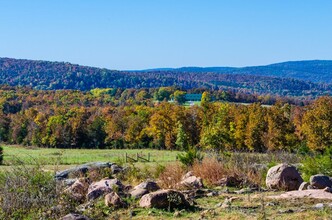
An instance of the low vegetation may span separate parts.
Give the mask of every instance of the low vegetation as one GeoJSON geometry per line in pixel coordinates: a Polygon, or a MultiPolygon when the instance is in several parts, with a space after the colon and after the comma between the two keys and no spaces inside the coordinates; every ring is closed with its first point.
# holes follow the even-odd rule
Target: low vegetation
{"type": "MultiPolygon", "coordinates": [[[[107,207],[102,199],[94,201],[89,207],[79,212],[94,219],[139,219],[143,218],[150,219],[171,219],[175,218],[180,219],[197,218],[216,219],[291,219],[302,217],[307,219],[328,218],[332,213],[328,207],[321,209],[312,208],[319,202],[324,203],[327,202],[307,199],[300,200],[280,201],[267,198],[270,194],[274,196],[275,192],[259,191],[265,187],[265,176],[269,167],[279,163],[285,163],[294,164],[303,163],[302,170],[311,169],[305,161],[313,157],[280,152],[267,154],[247,153],[226,153],[200,152],[204,157],[199,160],[195,159],[193,164],[188,164],[177,161],[160,164],[156,162],[144,163],[124,163],[119,160],[119,164],[127,167],[124,172],[112,176],[110,169],[102,170],[92,170],[88,173],[84,174],[77,173],[78,177],[94,182],[106,177],[117,178],[125,185],[136,185],[148,179],[155,179],[162,189],[168,188],[181,190],[184,186],[178,185],[185,173],[191,170],[195,176],[201,177],[208,190],[220,189],[223,193],[211,197],[203,196],[195,199],[195,208],[189,209],[145,209],[139,207],[136,200],[125,197],[124,199],[128,207],[123,209],[118,209],[107,207]],[[235,179],[234,185],[221,186],[220,180],[231,177],[235,179]],[[251,192],[247,194],[236,194],[235,191],[239,189],[250,189],[258,187],[258,191],[251,192]]],[[[54,178],[54,172],[45,171],[45,164],[40,163],[32,157],[30,162],[17,160],[13,165],[0,172],[0,219],[58,219],[71,212],[76,212],[80,204],[62,193],[65,186],[57,184],[54,178]]],[[[321,168],[326,168],[322,163],[321,168]]],[[[86,150],[78,150],[77,152],[86,150]]]]}

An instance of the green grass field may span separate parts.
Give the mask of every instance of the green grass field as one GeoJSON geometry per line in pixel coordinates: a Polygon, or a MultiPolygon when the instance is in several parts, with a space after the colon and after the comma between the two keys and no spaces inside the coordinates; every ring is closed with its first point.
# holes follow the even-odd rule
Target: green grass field
{"type": "Polygon", "coordinates": [[[176,161],[176,157],[179,151],[169,151],[163,150],[163,151],[147,149],[78,149],[64,149],[42,148],[28,148],[20,146],[3,146],[4,150],[4,165],[10,165],[16,161],[21,161],[27,164],[34,164],[37,162],[41,163],[45,165],[74,165],[97,161],[114,162],[120,161],[125,163],[126,159],[126,154],[132,158],[136,158],[137,154],[145,158],[148,158],[148,154],[150,154],[150,163],[156,162],[161,163],[176,161]]]}

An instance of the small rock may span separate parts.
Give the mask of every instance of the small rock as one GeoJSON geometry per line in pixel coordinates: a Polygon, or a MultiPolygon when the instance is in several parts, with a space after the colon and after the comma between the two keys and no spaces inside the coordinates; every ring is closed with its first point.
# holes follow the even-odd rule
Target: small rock
{"type": "Polygon", "coordinates": [[[118,194],[114,192],[110,193],[105,196],[105,205],[109,207],[121,208],[126,206],[126,205],[118,194]]]}
{"type": "Polygon", "coordinates": [[[218,185],[220,185],[230,187],[238,187],[242,184],[242,180],[234,176],[230,176],[223,178],[218,181],[218,185]]]}
{"type": "Polygon", "coordinates": [[[79,214],[71,213],[67,215],[62,218],[61,220],[91,220],[87,217],[79,214]]]}
{"type": "Polygon", "coordinates": [[[221,208],[226,209],[224,208],[229,208],[231,205],[232,199],[226,198],[223,203],[222,202],[221,208]]]}
{"type": "Polygon", "coordinates": [[[240,194],[248,194],[253,193],[253,190],[249,188],[243,188],[243,189],[235,191],[235,193],[240,194]]]}
{"type": "Polygon", "coordinates": [[[311,185],[310,184],[307,188],[307,190],[311,190],[315,188],[311,185]]]}
{"type": "Polygon", "coordinates": [[[116,174],[122,172],[123,170],[124,169],[116,164],[112,164],[114,165],[111,165],[111,168],[112,174],[116,174]]]}
{"type": "Polygon", "coordinates": [[[292,209],[287,209],[285,210],[279,210],[278,213],[283,214],[294,213],[294,210],[292,209]]]}
{"type": "Polygon", "coordinates": [[[87,182],[84,178],[80,178],[82,179],[77,179],[71,186],[64,190],[64,193],[68,195],[70,198],[75,200],[79,202],[82,202],[85,198],[85,194],[87,193],[88,187],[89,186],[87,182]]]}
{"type": "Polygon", "coordinates": [[[201,177],[191,176],[181,181],[180,184],[181,185],[187,188],[194,189],[198,189],[203,188],[203,183],[201,178],[199,178],[201,177]]]}
{"type": "Polygon", "coordinates": [[[326,187],[332,187],[332,182],[330,178],[331,177],[326,176],[322,174],[316,174],[318,175],[314,175],[310,177],[310,185],[311,185],[316,189],[324,189],[326,187]]]}
{"type": "Polygon", "coordinates": [[[219,203],[218,203],[213,207],[217,208],[221,207],[223,203],[221,202],[219,203]]]}
{"type": "Polygon", "coordinates": [[[63,180],[63,184],[66,186],[70,186],[75,183],[78,179],[76,178],[72,179],[67,179],[63,180]]]}
{"type": "Polygon", "coordinates": [[[315,205],[314,204],[314,209],[323,209],[324,208],[324,204],[323,203],[319,203],[315,205]]]}
{"type": "Polygon", "coordinates": [[[266,203],[267,208],[269,205],[271,207],[272,206],[276,206],[276,204],[272,202],[270,202],[266,203]]]}
{"type": "Polygon", "coordinates": [[[193,172],[191,171],[187,172],[184,176],[183,174],[182,180],[187,179],[189,177],[194,176],[193,172]]]}
{"type": "Polygon", "coordinates": [[[302,182],[301,185],[300,185],[298,190],[300,191],[304,190],[307,190],[310,185],[308,182],[302,182]]]}
{"type": "Polygon", "coordinates": [[[328,187],[327,187],[323,189],[325,190],[323,191],[327,192],[332,193],[332,188],[328,187]]]}
{"type": "Polygon", "coordinates": [[[117,179],[103,179],[103,180],[93,183],[89,186],[87,196],[88,200],[92,200],[97,198],[107,193],[109,193],[113,191],[114,189],[118,190],[122,190],[123,186],[121,182],[117,179]]]}
{"type": "Polygon", "coordinates": [[[218,192],[214,191],[211,192],[205,195],[208,197],[218,196],[220,194],[218,192]]]}
{"type": "Polygon", "coordinates": [[[176,217],[174,218],[179,217],[181,216],[181,212],[180,211],[176,211],[175,213],[174,211],[173,217],[176,217]]]}
{"type": "Polygon", "coordinates": [[[200,213],[201,218],[203,218],[209,216],[214,217],[216,214],[214,210],[212,209],[208,209],[203,211],[200,213]]]}

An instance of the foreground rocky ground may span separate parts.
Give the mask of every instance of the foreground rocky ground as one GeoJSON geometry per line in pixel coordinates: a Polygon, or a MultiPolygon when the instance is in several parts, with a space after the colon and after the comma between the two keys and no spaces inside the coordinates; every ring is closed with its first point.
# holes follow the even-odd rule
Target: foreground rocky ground
{"type": "MultiPolygon", "coordinates": [[[[126,172],[126,169],[111,163],[91,163],[57,173],[56,178],[63,189],[63,193],[67,199],[73,201],[76,205],[72,212],[62,217],[63,220],[94,219],[196,219],[294,219],[298,218],[307,219],[332,219],[332,181],[330,177],[319,175],[312,176],[309,183],[305,183],[295,167],[283,163],[269,169],[266,179],[266,189],[260,187],[240,188],[235,178],[224,178],[220,180],[220,185],[212,188],[204,187],[202,178],[194,176],[192,172],[187,172],[177,184],[175,189],[161,189],[158,182],[151,180],[147,180],[135,186],[123,184],[116,176],[126,172]],[[79,173],[84,174],[95,168],[102,169],[106,168],[112,173],[114,178],[105,178],[93,181],[85,177],[70,179],[72,174],[79,173]]],[[[63,209],[62,205],[60,204],[53,209],[63,209]]]]}

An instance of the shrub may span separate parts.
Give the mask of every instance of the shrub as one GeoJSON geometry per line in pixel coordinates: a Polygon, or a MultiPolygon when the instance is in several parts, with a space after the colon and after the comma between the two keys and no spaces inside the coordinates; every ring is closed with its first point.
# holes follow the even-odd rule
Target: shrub
{"type": "Polygon", "coordinates": [[[263,173],[259,170],[255,169],[249,166],[253,164],[246,164],[241,160],[239,160],[240,157],[233,158],[232,154],[223,159],[219,159],[215,156],[206,157],[200,162],[196,161],[192,167],[194,175],[201,177],[204,181],[205,185],[212,186],[219,185],[222,178],[230,177],[236,182],[243,186],[257,187],[261,185],[262,181],[263,173]],[[240,164],[244,167],[238,165],[240,164]]]}
{"type": "Polygon", "coordinates": [[[40,164],[25,166],[22,162],[18,161],[16,164],[12,164],[11,168],[6,171],[3,171],[0,176],[0,219],[22,219],[28,215],[31,219],[48,218],[57,218],[59,213],[49,212],[47,217],[45,215],[50,208],[58,204],[59,196],[56,183],[53,173],[43,171],[40,164]]]}
{"type": "Polygon", "coordinates": [[[207,185],[216,185],[219,180],[229,174],[229,170],[220,162],[214,157],[205,157],[201,162],[199,161],[195,161],[192,168],[194,175],[200,177],[204,180],[207,185]]]}
{"type": "Polygon", "coordinates": [[[310,176],[317,174],[323,174],[328,176],[332,176],[332,154],[330,150],[322,154],[316,154],[311,156],[307,156],[302,162],[302,167],[300,167],[300,169],[303,175],[303,178],[307,181],[309,180],[310,176]]]}
{"type": "Polygon", "coordinates": [[[195,148],[191,148],[184,154],[178,154],[177,156],[180,162],[186,166],[188,167],[193,165],[196,160],[201,161],[203,159],[203,155],[195,148]]]}
{"type": "Polygon", "coordinates": [[[178,184],[181,180],[182,176],[184,175],[186,171],[180,163],[173,163],[175,164],[170,164],[166,165],[164,169],[159,176],[158,181],[159,186],[162,188],[177,188],[179,187],[178,184]]]}
{"type": "Polygon", "coordinates": [[[138,167],[133,163],[129,164],[124,171],[117,174],[116,173],[116,177],[122,181],[132,185],[135,185],[144,181],[148,179],[154,178],[154,172],[152,172],[152,170],[150,166],[143,165],[145,166],[141,167],[138,167]]]}

